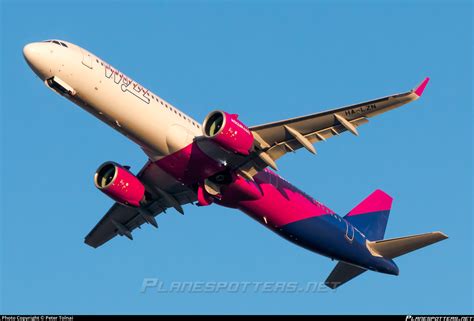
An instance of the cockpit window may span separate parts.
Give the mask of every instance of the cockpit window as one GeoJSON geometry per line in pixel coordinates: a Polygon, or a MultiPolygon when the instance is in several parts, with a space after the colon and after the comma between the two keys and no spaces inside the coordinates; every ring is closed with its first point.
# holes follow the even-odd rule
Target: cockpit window
{"type": "Polygon", "coordinates": [[[68,45],[62,42],[55,40],[46,40],[42,42],[51,43],[52,43],[68,48],[68,45]]]}

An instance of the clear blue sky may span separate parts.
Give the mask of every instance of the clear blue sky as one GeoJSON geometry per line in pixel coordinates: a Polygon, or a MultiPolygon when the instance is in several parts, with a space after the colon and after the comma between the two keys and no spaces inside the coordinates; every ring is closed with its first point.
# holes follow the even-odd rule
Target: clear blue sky
{"type": "Polygon", "coordinates": [[[2,2],[1,167],[1,313],[258,313],[473,313],[472,126],[472,5],[467,1],[428,1],[348,2],[237,1],[95,2],[87,1],[46,3],[12,1],[2,2]],[[324,281],[335,263],[283,240],[238,211],[215,206],[204,208],[186,206],[184,217],[172,210],[159,217],[159,231],[147,226],[136,232],[134,242],[120,237],[97,251],[83,244],[83,238],[113,202],[94,188],[92,177],[97,166],[108,159],[131,165],[136,172],[147,159],[138,147],[73,104],[46,89],[25,63],[21,53],[25,43],[52,38],[64,39],[83,46],[199,120],[216,107],[238,114],[243,122],[252,125],[310,113],[408,90],[428,75],[432,79],[421,100],[377,118],[360,128],[360,137],[345,134],[319,145],[316,157],[302,150],[279,161],[281,175],[340,214],[347,212],[374,189],[382,188],[395,198],[386,234],[387,238],[442,229],[450,239],[396,260],[402,273],[397,277],[369,272],[331,293],[186,293],[160,294],[152,291],[139,293],[144,278],[155,277],[167,283],[175,281],[324,281]]]}

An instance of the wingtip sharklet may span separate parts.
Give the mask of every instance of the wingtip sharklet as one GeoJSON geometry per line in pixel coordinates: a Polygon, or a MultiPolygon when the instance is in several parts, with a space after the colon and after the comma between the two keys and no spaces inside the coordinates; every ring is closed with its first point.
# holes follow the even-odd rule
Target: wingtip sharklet
{"type": "Polygon", "coordinates": [[[412,91],[419,97],[421,97],[430,79],[431,78],[427,77],[412,91]]]}

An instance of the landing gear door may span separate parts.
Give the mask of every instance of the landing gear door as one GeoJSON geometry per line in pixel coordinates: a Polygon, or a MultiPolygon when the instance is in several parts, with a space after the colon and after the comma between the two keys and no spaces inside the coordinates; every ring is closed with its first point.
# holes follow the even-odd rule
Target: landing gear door
{"type": "Polygon", "coordinates": [[[90,69],[92,69],[92,57],[90,53],[82,49],[81,50],[81,51],[83,55],[82,64],[90,69]]]}

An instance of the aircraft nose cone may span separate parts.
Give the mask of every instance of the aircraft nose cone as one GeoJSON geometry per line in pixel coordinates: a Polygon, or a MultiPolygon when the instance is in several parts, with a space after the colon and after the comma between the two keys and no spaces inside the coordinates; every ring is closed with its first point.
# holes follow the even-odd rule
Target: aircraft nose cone
{"type": "Polygon", "coordinates": [[[31,43],[24,46],[23,51],[23,55],[26,61],[31,65],[33,65],[35,60],[37,57],[39,53],[38,50],[38,45],[34,43],[31,43]]]}
{"type": "Polygon", "coordinates": [[[47,51],[45,49],[43,43],[30,43],[23,47],[23,55],[26,61],[30,67],[40,78],[44,80],[46,76],[46,71],[45,60],[47,51]]]}

